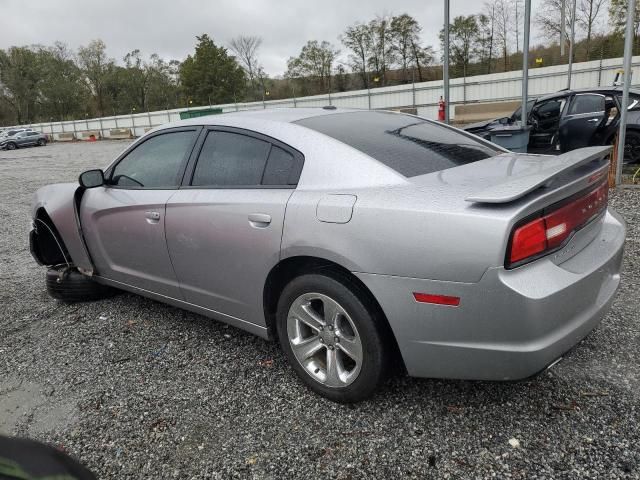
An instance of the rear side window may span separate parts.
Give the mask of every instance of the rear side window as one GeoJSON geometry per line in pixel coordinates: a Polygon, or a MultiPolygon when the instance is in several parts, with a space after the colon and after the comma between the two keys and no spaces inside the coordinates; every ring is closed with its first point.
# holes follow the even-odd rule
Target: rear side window
{"type": "Polygon", "coordinates": [[[276,146],[272,146],[264,174],[262,184],[265,185],[286,185],[290,183],[292,171],[295,169],[295,159],[292,154],[276,146]]]}
{"type": "Polygon", "coordinates": [[[192,181],[192,186],[253,186],[260,185],[270,149],[270,143],[245,135],[223,131],[213,131],[208,133],[197,162],[192,181]]]}
{"type": "Polygon", "coordinates": [[[139,188],[173,188],[179,185],[181,178],[182,168],[189,154],[196,135],[196,131],[183,131],[163,134],[151,137],[125,156],[114,168],[110,184],[122,187],[139,188]]]}
{"type": "Polygon", "coordinates": [[[329,136],[361,151],[407,177],[411,177],[439,171],[491,157],[504,152],[500,149],[463,132],[412,116],[378,111],[365,111],[323,115],[300,120],[296,123],[329,136]]]}
{"type": "Polygon", "coordinates": [[[602,112],[605,110],[605,98],[603,95],[585,94],[580,94],[575,96],[569,110],[569,115],[602,112]]]}

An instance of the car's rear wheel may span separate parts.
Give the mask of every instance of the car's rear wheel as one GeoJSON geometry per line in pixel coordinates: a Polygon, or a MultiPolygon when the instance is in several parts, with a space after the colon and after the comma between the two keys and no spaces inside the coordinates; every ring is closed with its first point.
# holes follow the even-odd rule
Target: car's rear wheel
{"type": "Polygon", "coordinates": [[[303,382],[318,394],[337,402],[355,402],[371,396],[386,375],[388,349],[383,339],[380,327],[382,320],[356,286],[347,279],[319,274],[307,274],[294,279],[285,288],[279,300],[277,314],[277,329],[280,342],[289,362],[303,382]]]}
{"type": "Polygon", "coordinates": [[[18,147],[17,146],[14,142],[11,142],[6,145],[7,150],[14,150],[18,147]]]}
{"type": "Polygon", "coordinates": [[[66,266],[51,268],[46,272],[46,286],[48,294],[52,297],[61,301],[70,303],[99,300],[116,294],[117,290],[100,284],[79,272],[74,268],[70,268],[66,266]]]}
{"type": "Polygon", "coordinates": [[[41,138],[41,139],[38,140],[37,145],[40,146],[45,146],[46,144],[46,140],[45,140],[41,138]]]}

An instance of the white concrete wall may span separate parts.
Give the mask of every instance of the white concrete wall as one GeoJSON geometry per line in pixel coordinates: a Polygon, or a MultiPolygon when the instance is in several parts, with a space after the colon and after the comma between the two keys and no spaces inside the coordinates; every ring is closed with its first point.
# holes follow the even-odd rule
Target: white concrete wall
{"type": "MultiPolygon", "coordinates": [[[[269,101],[219,105],[211,107],[222,108],[224,112],[268,108],[324,106],[331,104],[339,107],[380,109],[417,106],[419,115],[436,119],[438,99],[443,93],[443,81],[432,81],[420,83],[346,92],[269,101]]],[[[454,118],[455,104],[519,99],[521,94],[522,71],[508,72],[452,79],[450,83],[451,118],[454,118]]],[[[79,132],[89,130],[100,130],[105,138],[109,138],[109,128],[130,128],[136,137],[142,135],[145,129],[180,119],[179,113],[187,108],[170,110],[65,122],[41,123],[27,126],[54,136],[62,132],[79,132]]],[[[622,58],[599,61],[586,62],[574,64],[572,78],[572,88],[579,88],[612,85],[616,71],[622,67],[622,58]]],[[[554,92],[566,88],[568,65],[532,68],[529,72],[529,95],[533,97],[554,92]]],[[[633,58],[633,78],[640,79],[640,55],[633,58]]],[[[189,109],[196,110],[210,107],[204,106],[189,109]]]]}

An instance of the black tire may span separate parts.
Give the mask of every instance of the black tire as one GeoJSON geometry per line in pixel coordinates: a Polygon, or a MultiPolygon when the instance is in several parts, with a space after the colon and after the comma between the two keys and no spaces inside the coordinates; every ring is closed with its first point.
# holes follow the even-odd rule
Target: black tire
{"type": "Polygon", "coordinates": [[[627,130],[625,137],[625,145],[624,160],[624,164],[629,165],[634,165],[640,163],[640,132],[633,131],[627,130]]]}
{"type": "Polygon", "coordinates": [[[335,402],[350,403],[361,401],[371,396],[387,375],[390,356],[390,349],[384,340],[383,327],[385,320],[369,302],[366,295],[348,278],[332,274],[328,275],[324,274],[306,274],[295,278],[284,288],[278,303],[276,322],[279,341],[290,364],[301,380],[312,390],[322,396],[335,402]],[[337,387],[329,387],[311,376],[297,359],[291,346],[287,329],[289,310],[294,301],[303,294],[318,293],[329,297],[338,303],[348,314],[356,327],[362,346],[362,363],[357,377],[349,385],[337,387]]]}
{"type": "Polygon", "coordinates": [[[50,269],[46,272],[46,286],[48,294],[52,297],[58,300],[69,303],[92,301],[110,297],[117,293],[117,290],[97,283],[87,276],[83,275],[74,268],[70,268],[64,266],[50,269]]]}
{"type": "Polygon", "coordinates": [[[17,147],[17,145],[13,142],[11,142],[6,145],[7,150],[15,150],[17,147]]]}
{"type": "Polygon", "coordinates": [[[46,141],[46,140],[42,138],[38,140],[37,143],[38,146],[45,146],[47,142],[46,141]]]}

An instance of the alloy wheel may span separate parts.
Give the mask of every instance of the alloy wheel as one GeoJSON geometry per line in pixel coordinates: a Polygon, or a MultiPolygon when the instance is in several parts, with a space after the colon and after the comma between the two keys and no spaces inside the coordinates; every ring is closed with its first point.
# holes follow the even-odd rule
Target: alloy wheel
{"type": "Polygon", "coordinates": [[[353,321],[345,309],[337,302],[324,294],[316,293],[305,293],[294,300],[289,309],[287,320],[287,330],[289,342],[295,357],[309,375],[318,382],[329,387],[346,387],[355,381],[362,367],[363,351],[361,338],[353,321]]]}

